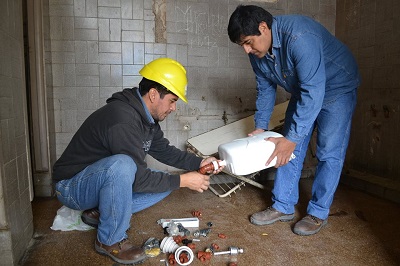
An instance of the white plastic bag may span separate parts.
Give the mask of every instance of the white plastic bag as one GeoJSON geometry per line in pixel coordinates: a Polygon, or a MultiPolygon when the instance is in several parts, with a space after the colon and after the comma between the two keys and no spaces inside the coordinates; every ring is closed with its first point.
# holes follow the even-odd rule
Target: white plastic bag
{"type": "Polygon", "coordinates": [[[50,228],[53,230],[70,231],[74,230],[85,231],[89,230],[94,229],[94,228],[84,223],[81,218],[82,211],[76,210],[71,209],[65,206],[62,206],[57,212],[57,214],[53,222],[53,224],[50,228]]]}

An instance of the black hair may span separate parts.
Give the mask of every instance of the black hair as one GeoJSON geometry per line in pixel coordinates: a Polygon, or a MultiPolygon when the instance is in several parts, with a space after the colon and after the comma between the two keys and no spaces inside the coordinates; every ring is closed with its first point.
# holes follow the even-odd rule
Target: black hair
{"type": "Polygon", "coordinates": [[[273,20],[273,16],[267,11],[263,8],[253,5],[239,5],[232,14],[229,20],[228,29],[228,34],[231,41],[238,44],[243,36],[249,36],[253,35],[260,36],[259,25],[261,22],[265,22],[270,30],[272,25],[273,20]]]}
{"type": "Polygon", "coordinates": [[[159,93],[160,94],[160,98],[163,99],[166,94],[174,94],[170,91],[164,86],[159,83],[148,79],[143,77],[139,84],[139,91],[141,96],[146,95],[144,94],[148,93],[151,88],[155,88],[159,93]]]}

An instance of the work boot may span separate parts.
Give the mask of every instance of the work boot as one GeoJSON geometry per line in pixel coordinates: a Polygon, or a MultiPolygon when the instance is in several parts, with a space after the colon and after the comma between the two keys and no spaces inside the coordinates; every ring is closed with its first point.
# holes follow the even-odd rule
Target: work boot
{"type": "Polygon", "coordinates": [[[266,210],[253,214],[250,219],[252,224],[259,225],[268,225],[273,223],[277,221],[282,221],[284,222],[293,220],[294,216],[294,214],[285,214],[281,212],[280,212],[271,206],[266,209],[266,210]]]}
{"type": "Polygon", "coordinates": [[[323,220],[312,215],[307,214],[303,219],[302,219],[296,223],[293,229],[294,233],[299,235],[304,236],[312,235],[318,233],[321,229],[321,228],[327,224],[327,219],[323,220]]]}
{"type": "MultiPolygon", "coordinates": [[[[98,209],[97,208],[93,208],[93,209],[86,210],[82,212],[81,217],[82,221],[86,224],[95,228],[98,228],[100,213],[98,209]]],[[[130,230],[130,226],[127,230],[128,231],[130,230]]]]}
{"type": "Polygon", "coordinates": [[[95,249],[98,253],[109,256],[115,261],[122,264],[137,264],[141,263],[146,260],[147,256],[142,248],[133,246],[133,245],[127,238],[110,246],[105,245],[101,243],[96,239],[95,244],[95,249]]]}
{"type": "Polygon", "coordinates": [[[82,212],[81,217],[82,221],[86,224],[95,228],[98,228],[100,213],[98,209],[97,208],[93,208],[93,209],[86,210],[82,212]]]}

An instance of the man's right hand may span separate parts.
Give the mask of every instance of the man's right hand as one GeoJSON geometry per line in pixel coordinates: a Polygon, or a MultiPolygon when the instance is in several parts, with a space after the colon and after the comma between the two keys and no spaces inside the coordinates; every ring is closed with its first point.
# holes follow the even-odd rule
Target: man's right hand
{"type": "Polygon", "coordinates": [[[201,174],[196,171],[192,171],[192,172],[185,173],[180,175],[180,187],[186,187],[192,190],[194,190],[200,192],[207,190],[210,184],[210,176],[201,174]]]}

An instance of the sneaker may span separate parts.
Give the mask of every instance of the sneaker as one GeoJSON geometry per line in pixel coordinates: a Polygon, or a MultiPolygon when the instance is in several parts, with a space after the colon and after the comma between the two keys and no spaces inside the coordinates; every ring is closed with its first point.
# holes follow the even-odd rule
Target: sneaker
{"type": "Polygon", "coordinates": [[[95,249],[98,253],[109,256],[115,261],[122,264],[133,264],[133,265],[141,263],[145,261],[147,257],[143,249],[139,247],[136,247],[127,239],[122,240],[122,241],[109,246],[103,244],[96,239],[95,244],[95,249]]]}
{"type": "Polygon", "coordinates": [[[299,235],[304,236],[312,235],[318,233],[321,229],[321,228],[327,224],[327,219],[323,220],[317,217],[308,214],[302,219],[296,223],[293,229],[294,233],[299,235]]]}
{"type": "Polygon", "coordinates": [[[82,221],[86,224],[95,228],[98,228],[100,213],[98,209],[97,208],[93,208],[93,209],[86,210],[82,212],[81,217],[82,221]]]}
{"type": "Polygon", "coordinates": [[[284,221],[282,222],[290,221],[294,219],[294,214],[285,214],[281,212],[280,212],[271,206],[272,207],[269,207],[265,210],[264,211],[253,214],[250,219],[251,223],[255,224],[256,225],[268,225],[273,223],[277,221],[284,221]]]}

